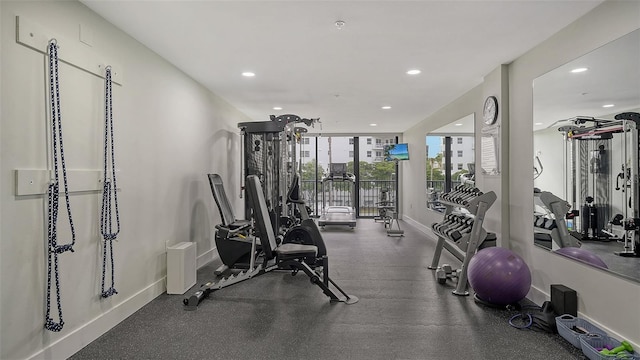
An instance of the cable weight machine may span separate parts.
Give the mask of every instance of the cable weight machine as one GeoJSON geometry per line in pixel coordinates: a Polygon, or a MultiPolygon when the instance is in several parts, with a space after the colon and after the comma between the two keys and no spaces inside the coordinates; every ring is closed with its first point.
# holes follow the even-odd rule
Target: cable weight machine
{"type": "MultiPolygon", "coordinates": [[[[307,132],[307,128],[298,125],[314,126],[314,124],[320,122],[318,118],[302,118],[296,115],[287,114],[279,116],[271,115],[269,121],[238,123],[242,137],[241,158],[243,163],[241,167],[241,177],[242,181],[251,175],[257,175],[261,183],[270,219],[276,236],[280,235],[284,237],[287,230],[300,221],[296,217],[296,204],[287,201],[288,193],[293,181],[297,178],[297,156],[296,145],[302,135],[307,132]]],[[[249,200],[245,196],[245,219],[251,219],[249,200]]],[[[244,184],[240,190],[245,190],[244,184]]]]}
{"type": "Polygon", "coordinates": [[[571,232],[572,236],[584,241],[619,241],[624,243],[623,249],[615,254],[626,257],[640,257],[640,220],[639,207],[640,184],[638,178],[640,151],[639,142],[640,113],[628,112],[616,115],[613,120],[579,117],[571,120],[573,124],[557,129],[564,135],[567,162],[565,178],[570,180],[567,184],[567,192],[576,217],[576,231],[571,232]],[[612,192],[619,191],[619,198],[612,192]],[[620,166],[613,165],[619,160],[620,166]],[[612,180],[615,175],[615,188],[612,180]]]}

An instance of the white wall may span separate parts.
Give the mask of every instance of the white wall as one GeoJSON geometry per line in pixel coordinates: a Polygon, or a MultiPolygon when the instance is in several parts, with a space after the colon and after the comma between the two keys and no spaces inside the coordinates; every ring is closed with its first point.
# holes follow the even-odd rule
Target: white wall
{"type": "MultiPolygon", "coordinates": [[[[559,197],[571,202],[567,195],[565,190],[564,171],[564,166],[566,162],[564,152],[565,142],[562,135],[556,127],[540,130],[535,132],[533,146],[534,156],[538,156],[543,166],[543,170],[539,177],[534,180],[534,186],[539,188],[544,191],[549,191],[559,197]]],[[[539,168],[537,161],[534,165],[539,168]]]]}
{"type": "MultiPolygon", "coordinates": [[[[583,316],[602,326],[616,337],[629,340],[633,343],[640,344],[640,313],[637,308],[640,297],[640,284],[550,253],[532,245],[533,225],[531,219],[533,204],[532,192],[533,184],[532,171],[534,151],[533,146],[533,102],[532,83],[535,78],[569,61],[640,27],[640,2],[622,1],[607,1],[538,46],[508,65],[508,87],[493,78],[498,69],[485,78],[485,84],[477,87],[405,133],[405,140],[416,146],[422,145],[426,133],[471,112],[481,113],[483,99],[493,91],[508,89],[508,108],[507,127],[502,129],[508,133],[507,149],[509,156],[505,177],[483,177],[477,174],[479,187],[483,189],[499,189],[505,193],[503,209],[497,221],[503,224],[488,224],[507,231],[502,245],[509,247],[523,257],[531,269],[533,281],[529,298],[538,303],[548,299],[551,284],[563,284],[576,290],[578,294],[578,312],[583,316]]],[[[424,208],[423,192],[425,179],[424,159],[417,156],[404,166],[404,210],[409,219],[425,227],[430,225],[429,211],[424,208]]],[[[495,204],[486,217],[492,219],[498,211],[495,204]]],[[[478,127],[476,127],[476,142],[480,142],[478,127]]]]}
{"type": "MultiPolygon", "coordinates": [[[[411,160],[402,162],[401,166],[402,174],[401,178],[402,184],[402,211],[404,218],[415,225],[429,226],[442,219],[442,213],[426,209],[426,151],[412,151],[411,160]]],[[[403,133],[403,142],[409,143],[410,149],[425,149],[425,138],[428,133],[472,113],[480,113],[482,109],[482,87],[480,84],[420,123],[403,133]]]]}
{"type": "MultiPolygon", "coordinates": [[[[210,172],[221,172],[237,212],[242,213],[242,203],[238,197],[239,171],[239,136],[236,124],[248,118],[152,52],[77,2],[17,2],[1,1],[2,98],[0,193],[1,228],[0,233],[0,359],[68,357],[165,290],[166,246],[183,241],[196,241],[199,255],[210,256],[213,243],[212,227],[220,220],[205,175],[210,172]],[[14,169],[46,169],[45,129],[46,125],[45,56],[16,42],[15,25],[17,14],[66,39],[78,39],[78,24],[88,25],[93,32],[92,47],[76,44],[88,51],[107,55],[121,64],[124,72],[124,86],[114,86],[114,111],[116,154],[122,231],[115,246],[115,274],[117,295],[105,300],[99,299],[101,271],[101,247],[98,224],[101,193],[97,192],[74,194],[71,199],[77,238],[75,252],[60,255],[64,328],[59,334],[43,330],[46,270],[43,196],[15,196],[14,169]]],[[[61,64],[61,89],[65,152],[68,170],[98,170],[102,168],[103,122],[103,79],[65,64],[61,64]]],[[[69,235],[62,215],[59,224],[60,243],[68,242],[69,235]]]]}
{"type": "Polygon", "coordinates": [[[621,338],[640,344],[640,313],[637,308],[640,295],[640,283],[620,278],[603,271],[577,263],[542,250],[534,246],[531,237],[533,226],[531,219],[532,196],[517,189],[532,188],[533,184],[531,173],[534,153],[532,132],[533,114],[533,92],[532,83],[535,78],[563,64],[640,27],[640,3],[627,1],[607,1],[509,65],[511,121],[510,139],[511,143],[510,152],[512,157],[510,179],[511,247],[523,256],[532,269],[533,281],[530,297],[540,302],[548,296],[550,284],[560,283],[575,289],[578,294],[578,312],[602,325],[621,338]]]}

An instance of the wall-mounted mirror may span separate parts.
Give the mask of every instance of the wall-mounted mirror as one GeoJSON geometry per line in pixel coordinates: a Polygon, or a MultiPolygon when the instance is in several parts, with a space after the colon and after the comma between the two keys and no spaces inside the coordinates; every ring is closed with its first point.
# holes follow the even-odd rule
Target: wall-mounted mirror
{"type": "Polygon", "coordinates": [[[614,41],[535,79],[533,84],[534,182],[534,240],[537,245],[579,261],[611,271],[624,277],[640,281],[640,216],[639,212],[640,184],[638,177],[639,170],[640,86],[640,28],[614,41]]]}
{"type": "Polygon", "coordinates": [[[475,183],[475,141],[474,132],[475,114],[470,114],[433,131],[426,135],[426,149],[427,155],[426,174],[427,208],[439,212],[444,212],[445,207],[439,203],[439,196],[461,183],[475,183]]]}

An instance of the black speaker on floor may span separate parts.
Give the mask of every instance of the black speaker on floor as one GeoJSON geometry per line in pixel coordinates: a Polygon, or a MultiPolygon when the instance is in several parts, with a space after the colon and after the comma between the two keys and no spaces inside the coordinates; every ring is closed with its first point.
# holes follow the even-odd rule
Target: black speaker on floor
{"type": "Polygon", "coordinates": [[[577,317],[577,295],[576,291],[563,285],[557,284],[551,284],[551,302],[555,311],[558,315],[569,314],[577,317]]]}

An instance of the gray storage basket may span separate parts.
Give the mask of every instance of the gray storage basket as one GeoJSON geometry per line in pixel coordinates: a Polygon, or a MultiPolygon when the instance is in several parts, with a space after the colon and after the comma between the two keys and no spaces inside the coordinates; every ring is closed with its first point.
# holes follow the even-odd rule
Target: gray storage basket
{"type": "Polygon", "coordinates": [[[594,335],[590,336],[584,335],[580,335],[579,338],[584,355],[588,357],[591,360],[602,360],[619,359],[640,360],[640,354],[634,351],[631,355],[627,352],[620,353],[613,355],[605,355],[600,353],[596,348],[603,348],[609,346],[611,349],[621,345],[621,342],[611,337],[604,335],[594,335]]]}
{"type": "Polygon", "coordinates": [[[567,314],[565,314],[560,316],[556,317],[556,323],[559,334],[565,339],[578,348],[581,348],[579,336],[584,335],[571,329],[578,327],[585,329],[589,334],[608,335],[605,331],[590,323],[587,320],[567,314]]]}

